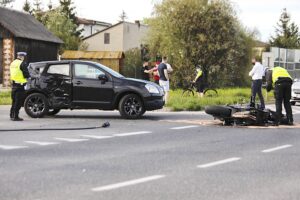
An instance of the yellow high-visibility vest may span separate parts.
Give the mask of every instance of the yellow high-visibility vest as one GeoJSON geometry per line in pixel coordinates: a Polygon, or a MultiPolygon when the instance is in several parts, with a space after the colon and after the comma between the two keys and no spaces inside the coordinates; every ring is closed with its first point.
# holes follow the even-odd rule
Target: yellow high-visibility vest
{"type": "Polygon", "coordinates": [[[203,73],[202,70],[199,70],[197,73],[197,75],[195,79],[195,81],[200,77],[201,77],[203,73]]]}
{"type": "Polygon", "coordinates": [[[290,78],[292,79],[290,75],[286,69],[278,66],[277,66],[273,68],[272,77],[273,84],[275,84],[275,83],[280,77],[285,78],[290,78]]]}
{"type": "Polygon", "coordinates": [[[10,66],[10,77],[11,81],[13,81],[17,83],[22,84],[26,83],[27,81],[23,74],[23,73],[20,68],[22,61],[18,59],[17,59],[13,61],[10,66]]]}

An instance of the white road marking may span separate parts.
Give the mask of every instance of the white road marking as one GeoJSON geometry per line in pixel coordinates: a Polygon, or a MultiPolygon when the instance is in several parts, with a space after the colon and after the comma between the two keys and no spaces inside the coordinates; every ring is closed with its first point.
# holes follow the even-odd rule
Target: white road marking
{"type": "Polygon", "coordinates": [[[115,189],[132,185],[134,185],[138,184],[155,180],[160,179],[165,177],[165,175],[153,175],[155,176],[151,176],[139,179],[132,180],[124,182],[122,182],[105,186],[103,186],[90,189],[95,192],[105,191],[115,189]]]}
{"type": "Polygon", "coordinates": [[[287,145],[279,146],[274,148],[268,149],[266,149],[261,152],[266,153],[267,153],[279,150],[291,147],[293,146],[289,144],[287,145]]]}
{"type": "Polygon", "coordinates": [[[218,161],[205,164],[196,166],[199,168],[206,168],[218,165],[225,164],[231,162],[237,161],[241,159],[242,158],[236,157],[232,157],[234,158],[230,158],[218,161]]]}
{"type": "Polygon", "coordinates": [[[17,149],[28,148],[28,146],[16,146],[4,145],[0,145],[0,149],[7,150],[12,150],[17,149]]]}
{"type": "Polygon", "coordinates": [[[78,142],[87,141],[90,139],[82,139],[68,138],[54,138],[54,139],[62,141],[71,142],[78,142]]]}
{"type": "Polygon", "coordinates": [[[48,142],[34,141],[24,141],[25,143],[34,144],[41,146],[45,146],[58,144],[59,143],[52,142],[48,142]]]}
{"type": "Polygon", "coordinates": [[[141,131],[139,132],[134,132],[126,133],[114,134],[113,136],[121,137],[128,136],[137,135],[146,134],[153,133],[150,131],[141,131]]]}
{"type": "Polygon", "coordinates": [[[115,136],[104,136],[90,135],[80,135],[80,136],[94,139],[103,139],[112,138],[115,136]]]}
{"type": "Polygon", "coordinates": [[[193,125],[189,126],[175,127],[169,129],[176,130],[181,130],[182,129],[195,128],[199,126],[193,125]]]}

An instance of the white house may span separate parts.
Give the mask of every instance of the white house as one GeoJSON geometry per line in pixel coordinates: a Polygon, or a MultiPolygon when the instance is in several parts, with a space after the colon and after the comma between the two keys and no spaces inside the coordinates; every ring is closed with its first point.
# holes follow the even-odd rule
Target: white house
{"type": "Polygon", "coordinates": [[[280,66],[286,68],[289,72],[294,78],[300,78],[300,49],[287,49],[275,47],[271,47],[270,52],[264,52],[262,56],[262,64],[267,67],[272,68],[275,66],[280,66]]]}
{"type": "Polygon", "coordinates": [[[77,17],[78,30],[82,30],[81,36],[85,38],[98,32],[111,26],[112,24],[104,22],[93,20],[82,18],[77,17]]]}
{"type": "Polygon", "coordinates": [[[138,20],[134,23],[128,22],[120,22],[85,38],[84,37],[84,42],[88,44],[88,51],[120,51],[124,52],[130,49],[140,47],[148,31],[148,26],[140,24],[138,20]]]}

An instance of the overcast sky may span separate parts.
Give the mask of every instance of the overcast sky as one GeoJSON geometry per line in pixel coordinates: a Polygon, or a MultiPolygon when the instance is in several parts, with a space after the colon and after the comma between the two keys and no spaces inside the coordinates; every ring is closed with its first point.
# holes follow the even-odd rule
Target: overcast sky
{"type": "MultiPolygon", "coordinates": [[[[270,37],[270,35],[274,34],[275,26],[278,21],[283,8],[287,8],[287,9],[291,16],[291,20],[300,26],[300,0],[231,0],[236,8],[240,22],[251,29],[256,28],[260,33],[262,41],[267,41],[270,37]]],[[[119,19],[123,9],[128,17],[127,21],[142,20],[143,18],[151,16],[151,11],[152,13],[154,3],[161,1],[159,0],[73,0],[78,16],[85,18],[107,22],[116,23],[119,19]]],[[[25,0],[15,0],[14,8],[21,10],[25,0]]],[[[49,0],[42,0],[44,8],[48,5],[49,0]]],[[[58,0],[52,0],[54,5],[58,5],[58,0]]],[[[31,2],[34,0],[28,0],[31,2]]]]}

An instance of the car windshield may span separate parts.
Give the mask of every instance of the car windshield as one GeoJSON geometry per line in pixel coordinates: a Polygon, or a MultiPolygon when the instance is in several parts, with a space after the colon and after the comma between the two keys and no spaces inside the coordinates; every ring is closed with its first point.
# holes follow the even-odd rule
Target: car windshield
{"type": "Polygon", "coordinates": [[[96,65],[105,70],[105,71],[118,78],[124,78],[124,76],[119,73],[115,71],[110,68],[98,63],[95,63],[96,65]]]}

